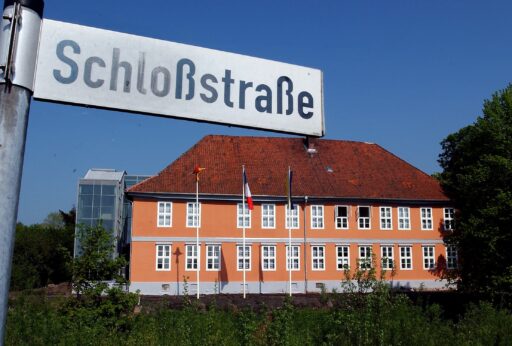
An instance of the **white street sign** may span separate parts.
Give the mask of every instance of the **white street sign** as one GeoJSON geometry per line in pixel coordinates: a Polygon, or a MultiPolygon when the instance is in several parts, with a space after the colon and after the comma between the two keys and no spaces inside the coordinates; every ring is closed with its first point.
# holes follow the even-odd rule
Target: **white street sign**
{"type": "Polygon", "coordinates": [[[44,19],[42,27],[34,87],[34,98],[44,100],[172,117],[306,135],[324,136],[322,74],[320,70],[209,49],[44,19]]]}

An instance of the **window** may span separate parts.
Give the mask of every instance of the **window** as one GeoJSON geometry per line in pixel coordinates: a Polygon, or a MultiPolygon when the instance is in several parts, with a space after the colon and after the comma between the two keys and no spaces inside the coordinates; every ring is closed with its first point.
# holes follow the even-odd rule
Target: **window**
{"type": "Polygon", "coordinates": [[[432,208],[422,208],[420,209],[421,217],[421,229],[424,230],[431,230],[433,229],[432,212],[432,208]]]}
{"type": "Polygon", "coordinates": [[[273,204],[262,204],[262,228],[275,228],[275,205],[273,204]]]}
{"type": "Polygon", "coordinates": [[[400,269],[407,270],[411,270],[412,268],[412,250],[411,246],[401,246],[400,249],[400,269]]]}
{"type": "Polygon", "coordinates": [[[359,246],[359,268],[363,270],[371,269],[372,265],[372,247],[370,246],[364,245],[366,246],[359,246]]]}
{"type": "Polygon", "coordinates": [[[370,207],[366,206],[359,206],[358,209],[358,229],[370,229],[370,207]]]}
{"type": "Polygon", "coordinates": [[[337,270],[345,270],[350,268],[349,245],[339,245],[341,246],[336,246],[337,260],[337,270]]]}
{"type": "Polygon", "coordinates": [[[348,224],[349,210],[348,206],[336,206],[335,209],[335,216],[336,228],[339,229],[348,229],[348,224]]]}
{"type": "Polygon", "coordinates": [[[392,228],[392,211],[391,207],[380,207],[380,228],[383,230],[391,230],[392,228]]]}
{"type": "Polygon", "coordinates": [[[220,262],[221,246],[219,245],[207,245],[207,255],[206,259],[207,265],[206,269],[210,271],[216,271],[220,270],[220,262]]]}
{"type": "Polygon", "coordinates": [[[197,271],[198,269],[198,260],[199,258],[196,245],[186,245],[186,270],[192,270],[197,271]]]}
{"type": "Polygon", "coordinates": [[[293,246],[292,244],[291,249],[291,255],[290,252],[290,247],[286,245],[286,249],[287,259],[286,257],[287,265],[287,271],[291,270],[290,269],[290,263],[291,261],[291,265],[292,271],[298,271],[300,268],[300,250],[299,246],[293,246]]]}
{"type": "Polygon", "coordinates": [[[265,271],[275,271],[276,269],[276,247],[274,246],[262,246],[262,270],[265,271]]]}
{"type": "Polygon", "coordinates": [[[311,228],[314,229],[323,229],[324,227],[323,220],[324,210],[324,206],[322,205],[311,205],[311,228]]]}
{"type": "Polygon", "coordinates": [[[455,214],[455,212],[453,208],[444,208],[444,230],[447,231],[452,230],[454,229],[454,225],[455,219],[454,220],[455,214]]]}
{"type": "Polygon", "coordinates": [[[381,247],[381,266],[382,270],[392,270],[394,267],[394,263],[393,246],[389,245],[384,245],[382,246],[381,247]]]}
{"type": "Polygon", "coordinates": [[[427,270],[431,270],[435,269],[435,251],[434,246],[423,246],[423,269],[427,270]]]}
{"type": "Polygon", "coordinates": [[[250,245],[246,245],[244,251],[244,247],[242,245],[238,245],[237,248],[237,270],[241,271],[244,270],[244,265],[246,270],[251,270],[251,247],[250,245]]]}
{"type": "Polygon", "coordinates": [[[198,204],[190,202],[188,203],[187,204],[187,227],[200,227],[200,212],[201,204],[198,204]]]}
{"type": "Polygon", "coordinates": [[[456,247],[452,245],[448,245],[446,248],[446,252],[447,258],[446,265],[447,269],[455,269],[457,268],[458,260],[458,256],[456,247]]]}
{"type": "Polygon", "coordinates": [[[286,229],[298,229],[299,227],[299,208],[296,204],[294,209],[289,210],[287,206],[285,206],[286,212],[286,218],[285,222],[286,226],[286,229]]]}
{"type": "Polygon", "coordinates": [[[315,271],[321,270],[325,270],[325,246],[312,246],[312,270],[317,270],[315,271]]]}
{"type": "Polygon", "coordinates": [[[410,224],[410,208],[408,207],[398,207],[398,229],[401,230],[409,230],[411,229],[410,224]]]}
{"type": "Polygon", "coordinates": [[[159,271],[169,271],[170,269],[171,247],[171,245],[156,245],[156,270],[159,271]]]}
{"type": "Polygon", "coordinates": [[[158,227],[171,227],[171,223],[172,219],[171,217],[172,213],[172,202],[158,202],[158,219],[157,223],[158,227]]]}
{"type": "Polygon", "coordinates": [[[237,206],[237,227],[240,228],[250,228],[251,226],[251,210],[248,209],[248,207],[247,203],[238,203],[237,206]],[[244,211],[245,213],[245,218],[244,215],[244,211]]]}

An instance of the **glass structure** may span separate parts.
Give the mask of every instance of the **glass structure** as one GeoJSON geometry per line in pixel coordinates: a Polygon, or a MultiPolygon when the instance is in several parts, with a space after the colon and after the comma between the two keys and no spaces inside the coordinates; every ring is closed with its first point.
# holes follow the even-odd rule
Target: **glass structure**
{"type": "Polygon", "coordinates": [[[147,178],[149,176],[135,175],[128,175],[123,171],[118,171],[111,169],[90,169],[87,173],[84,178],[80,179],[78,186],[78,192],[76,222],[77,226],[75,240],[75,256],[80,255],[80,246],[78,234],[82,227],[95,226],[101,223],[105,229],[109,231],[116,246],[115,256],[122,252],[129,242],[129,238],[131,223],[131,203],[126,198],[124,193],[126,189],[147,178]]]}

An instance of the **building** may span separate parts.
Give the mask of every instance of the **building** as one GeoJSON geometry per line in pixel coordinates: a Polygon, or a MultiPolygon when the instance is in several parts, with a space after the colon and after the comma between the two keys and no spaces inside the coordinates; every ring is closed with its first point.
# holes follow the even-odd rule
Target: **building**
{"type": "MultiPolygon", "coordinates": [[[[149,177],[148,176],[132,175],[128,175],[123,171],[117,171],[113,169],[90,169],[83,178],[79,180],[78,187],[78,191],[76,221],[77,226],[76,233],[80,232],[81,226],[95,226],[101,221],[102,225],[110,232],[116,244],[116,256],[123,251],[129,242],[129,238],[131,223],[131,205],[125,197],[125,190],[135,184],[149,177]]],[[[76,257],[80,252],[80,247],[78,234],[76,234],[74,252],[76,257]]]]}
{"type": "Polygon", "coordinates": [[[452,229],[454,210],[436,180],[376,144],[347,141],[313,139],[216,136],[206,136],[158,174],[131,187],[127,193],[133,204],[130,264],[130,290],[153,295],[196,293],[196,272],[199,267],[200,293],[240,293],[243,289],[243,269],[246,265],[246,290],[250,293],[276,293],[288,291],[289,266],[292,271],[292,292],[300,293],[339,289],[346,269],[375,267],[383,271],[394,286],[435,289],[444,287],[446,282],[439,277],[439,270],[457,266],[457,253],[443,243],[443,236],[452,229]],[[242,192],[242,168],[244,164],[255,208],[243,215],[242,192]],[[285,183],[289,166],[293,172],[292,195],[296,207],[287,219],[285,183]],[[197,165],[207,169],[199,176],[199,207],[195,202],[196,181],[192,172],[197,165]],[[292,251],[287,251],[289,226],[292,234],[292,251]],[[199,228],[200,248],[196,250],[196,224],[199,228]],[[246,246],[244,250],[242,235],[244,223],[246,227],[246,246]]]}

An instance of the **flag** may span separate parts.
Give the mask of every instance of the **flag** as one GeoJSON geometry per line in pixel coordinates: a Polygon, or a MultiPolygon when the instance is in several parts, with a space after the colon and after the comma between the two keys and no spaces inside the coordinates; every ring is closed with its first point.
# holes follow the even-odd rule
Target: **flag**
{"type": "Polygon", "coordinates": [[[293,172],[292,172],[289,167],[286,183],[286,186],[287,202],[289,206],[290,210],[295,208],[294,207],[292,200],[292,184],[293,172]]]}
{"type": "Polygon", "coordinates": [[[249,186],[248,181],[246,176],[245,167],[243,170],[243,182],[245,193],[245,195],[247,203],[249,210],[253,210],[253,202],[252,197],[249,186]]]}
{"type": "Polygon", "coordinates": [[[194,172],[192,173],[196,175],[196,181],[199,181],[199,175],[202,171],[206,169],[207,168],[203,168],[198,165],[196,165],[193,171],[194,172]]]}

